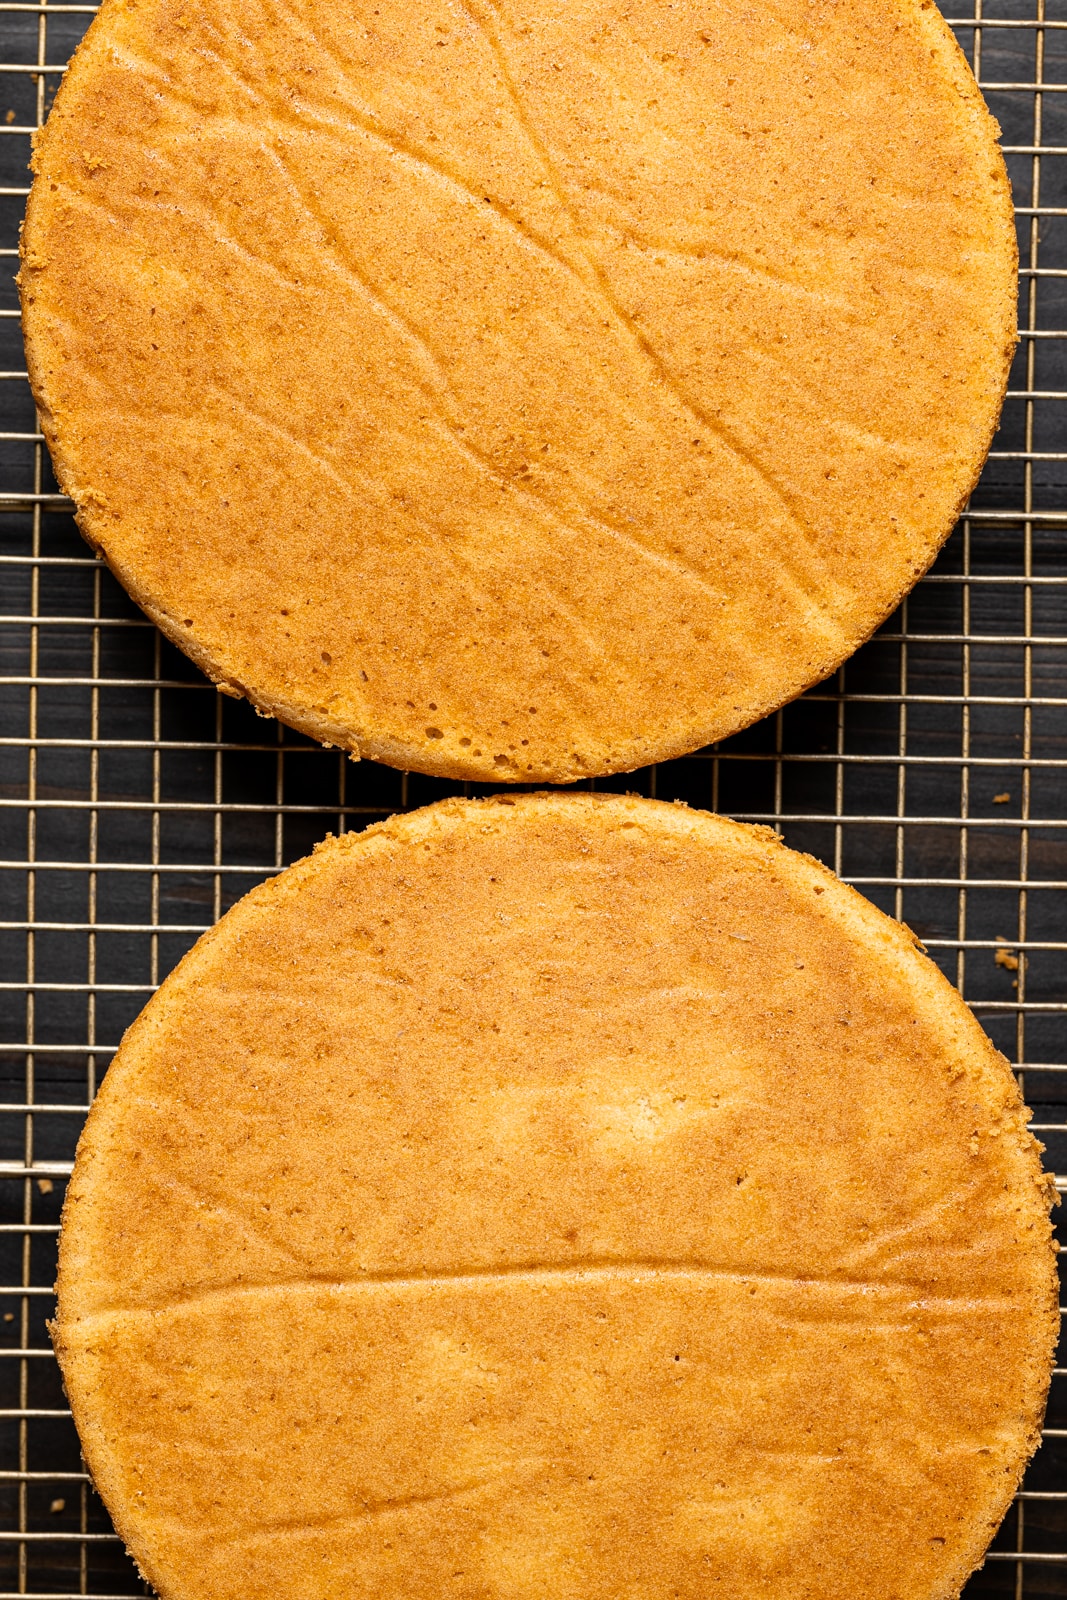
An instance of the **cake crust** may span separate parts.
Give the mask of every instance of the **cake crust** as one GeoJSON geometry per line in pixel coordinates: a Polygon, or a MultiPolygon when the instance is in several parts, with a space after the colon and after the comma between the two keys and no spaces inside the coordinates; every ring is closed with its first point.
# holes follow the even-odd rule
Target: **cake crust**
{"type": "Polygon", "coordinates": [[[907,930],[766,831],[639,798],[579,795],[445,803],[336,840],[246,897],[182,961],[126,1036],[85,1126],[63,1214],[55,1343],[87,1462],[121,1535],[162,1600],[544,1600],[702,1600],[717,1591],[739,1600],[951,1600],[982,1556],[1038,1440],[1058,1322],[1048,1185],[1011,1070],[907,930]]]}
{"type": "Polygon", "coordinates": [[[563,782],[670,758],[737,731],[831,672],[885,619],[934,558],[979,474],[998,417],[1015,340],[1015,226],[997,131],[950,31],[928,0],[577,0],[431,0],[414,11],[399,0],[105,0],[70,67],[36,151],[20,278],[28,365],[46,439],[83,533],[150,617],[224,689],[319,739],[397,766],[455,778],[563,782]]]}

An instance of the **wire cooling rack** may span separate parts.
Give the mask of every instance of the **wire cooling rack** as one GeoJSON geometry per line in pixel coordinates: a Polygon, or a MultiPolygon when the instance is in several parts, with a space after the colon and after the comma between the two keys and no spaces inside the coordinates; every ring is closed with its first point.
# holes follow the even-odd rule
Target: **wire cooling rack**
{"type": "MultiPolygon", "coordinates": [[[[13,277],[31,131],[43,122],[68,58],[95,7],[0,2],[0,672],[0,1185],[0,1597],[147,1594],[86,1479],[47,1336],[60,1205],[82,1120],[118,1039],[155,986],[200,933],[256,882],[306,852],[326,831],[351,828],[464,787],[349,762],[223,698],[156,633],[80,541],[65,500],[56,492],[25,379],[13,277]]],[[[933,572],[878,636],[829,683],[728,744],[608,783],[778,826],[790,844],[816,854],[918,933],[1020,1073],[1053,1169],[1067,1175],[1067,319],[1067,0],[975,0],[950,18],[1002,126],[1017,205],[1021,259],[1020,344],[1001,430],[974,501],[933,572]]],[[[969,1596],[1067,1596],[1067,1367],[1054,1380],[1044,1442],[969,1596]]]]}

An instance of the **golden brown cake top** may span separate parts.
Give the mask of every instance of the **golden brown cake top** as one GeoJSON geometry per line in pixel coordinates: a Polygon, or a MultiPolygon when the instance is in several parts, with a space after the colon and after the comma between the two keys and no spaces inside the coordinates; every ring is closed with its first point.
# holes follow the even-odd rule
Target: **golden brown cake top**
{"type": "Polygon", "coordinates": [[[1013,1076],[954,991],[901,927],[765,831],[641,799],[580,795],[447,803],[335,841],[243,900],[183,961],[126,1037],[86,1126],[64,1214],[56,1343],[87,1459],[119,1530],[164,1600],[701,1600],[718,1591],[732,1600],[948,1600],[980,1558],[1037,1439],[1057,1321],[1046,1185],[1013,1076]]]}
{"type": "Polygon", "coordinates": [[[1014,340],[1016,232],[995,127],[950,32],[929,0],[549,0],[360,0],[106,0],[69,70],[37,152],[21,276],[29,369],[60,481],[76,502],[80,524],[137,601],[217,682],[317,737],[396,765],[452,776],[567,781],[675,755],[737,730],[827,674],[873,631],[933,558],[979,472],[999,410],[1014,340]]]}

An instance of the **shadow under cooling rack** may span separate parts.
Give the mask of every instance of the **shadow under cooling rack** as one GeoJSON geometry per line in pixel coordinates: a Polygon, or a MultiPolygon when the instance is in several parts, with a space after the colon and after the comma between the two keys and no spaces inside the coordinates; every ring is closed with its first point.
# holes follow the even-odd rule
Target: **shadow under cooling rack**
{"type": "MultiPolygon", "coordinates": [[[[87,1481],[47,1336],[61,1199],[82,1120],[121,1033],[196,936],[256,882],[308,851],[321,836],[471,788],[347,761],[223,698],[153,630],[81,542],[50,474],[24,372],[13,277],[31,131],[40,124],[93,6],[0,4],[0,608],[0,1296],[0,1597],[146,1594],[87,1481]]],[[[877,637],[830,682],[724,746],[598,785],[672,798],[778,827],[789,844],[818,856],[919,935],[1019,1072],[1052,1168],[1067,1173],[1067,0],[981,0],[950,17],[1001,124],[1015,192],[1021,258],[1020,341],[1001,430],[968,514],[931,574],[877,637]]],[[[1067,1368],[1054,1378],[1044,1442],[968,1596],[1067,1596],[1067,1368]]]]}

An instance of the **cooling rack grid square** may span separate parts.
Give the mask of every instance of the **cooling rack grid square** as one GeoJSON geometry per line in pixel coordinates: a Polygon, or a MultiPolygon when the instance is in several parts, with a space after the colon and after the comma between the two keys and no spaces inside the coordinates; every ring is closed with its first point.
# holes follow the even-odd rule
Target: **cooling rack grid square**
{"type": "MultiPolygon", "coordinates": [[[[195,937],[256,882],[305,852],[327,831],[353,827],[468,787],[348,762],[222,698],[154,631],[82,543],[50,473],[24,371],[13,277],[31,131],[43,122],[68,59],[95,6],[0,2],[0,1233],[0,1597],[147,1594],[85,1477],[46,1333],[60,1208],[80,1125],[122,1031],[195,937]]],[[[1001,429],[973,503],[933,571],[872,642],[828,683],[724,746],[600,785],[684,800],[778,827],[790,845],[813,852],[917,932],[1019,1072],[1051,1165],[1067,1189],[1067,0],[962,0],[947,12],[1002,127],[1019,220],[1021,339],[1001,429]]],[[[1054,1379],[1044,1442],[968,1596],[1067,1596],[1067,1366],[1054,1379]]]]}

